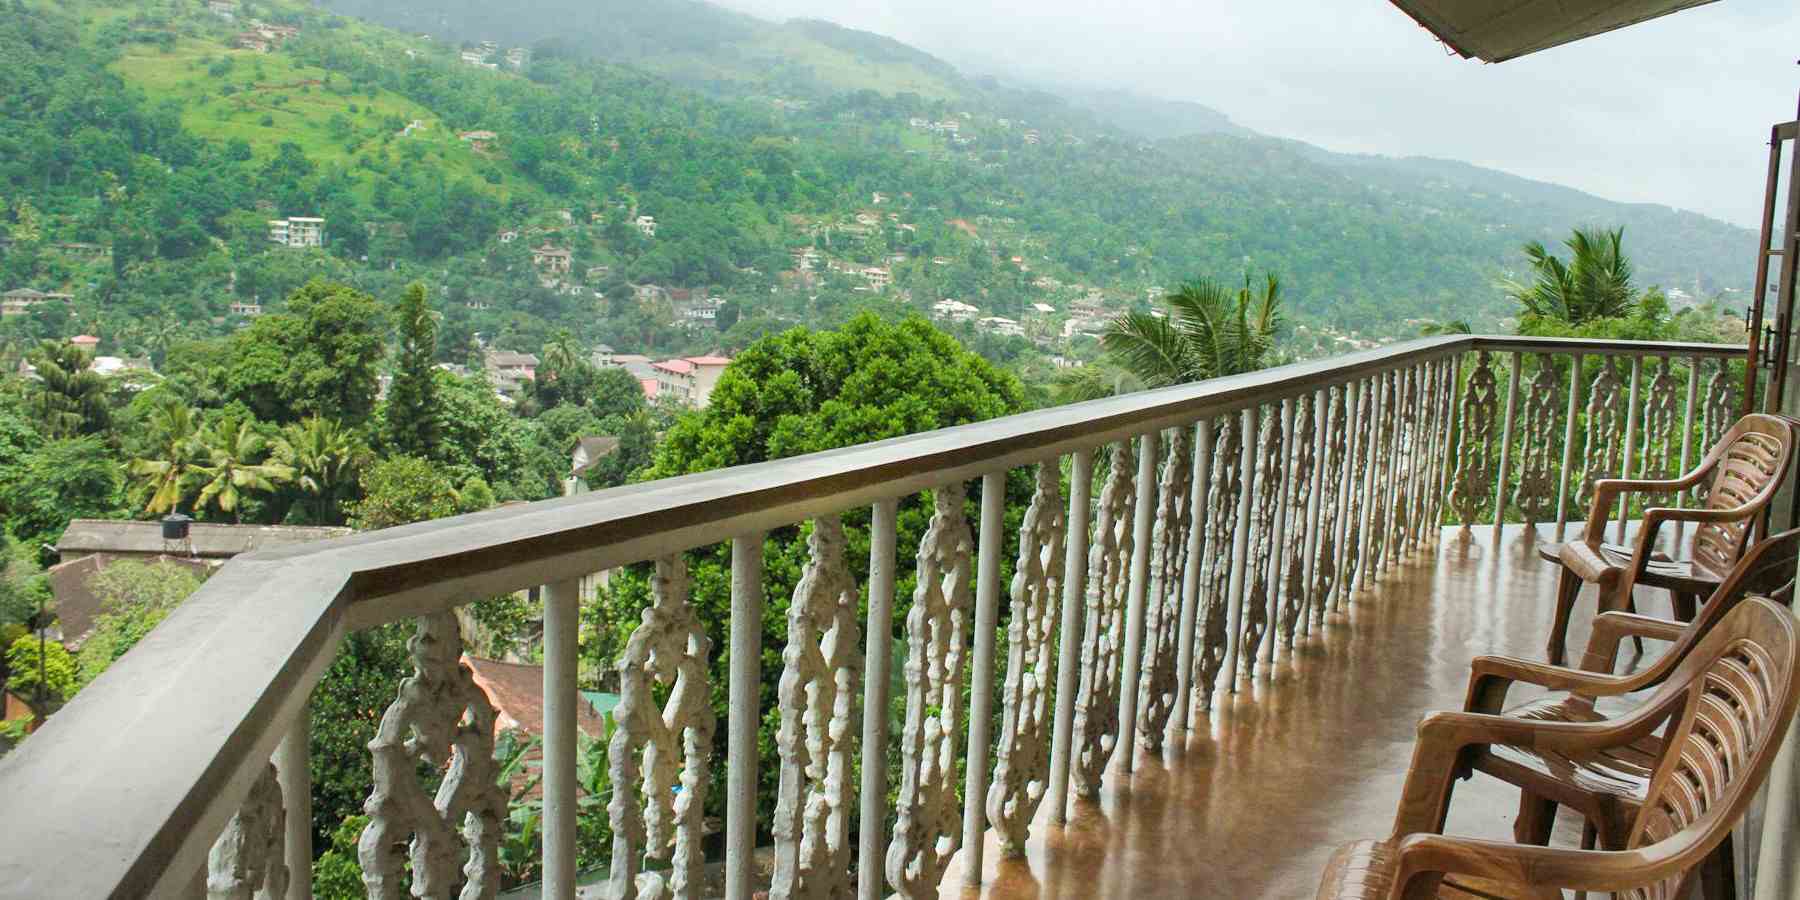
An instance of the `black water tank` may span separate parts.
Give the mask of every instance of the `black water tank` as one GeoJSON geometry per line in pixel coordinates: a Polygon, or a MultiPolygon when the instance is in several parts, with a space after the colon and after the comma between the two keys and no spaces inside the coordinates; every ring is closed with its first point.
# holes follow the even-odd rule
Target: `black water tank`
{"type": "Polygon", "coordinates": [[[189,527],[193,520],[188,516],[178,513],[174,513],[161,518],[162,538],[167,541],[179,541],[188,539],[189,527]]]}

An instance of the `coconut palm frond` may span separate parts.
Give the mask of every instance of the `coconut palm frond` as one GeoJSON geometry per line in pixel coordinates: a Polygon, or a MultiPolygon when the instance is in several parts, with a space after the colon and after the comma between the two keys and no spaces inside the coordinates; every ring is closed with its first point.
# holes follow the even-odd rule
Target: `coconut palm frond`
{"type": "Polygon", "coordinates": [[[1109,354],[1120,360],[1123,366],[1150,387],[1160,387],[1192,380],[1194,368],[1190,346],[1184,334],[1171,321],[1143,313],[1133,312],[1117,318],[1102,336],[1102,347],[1109,354]]]}

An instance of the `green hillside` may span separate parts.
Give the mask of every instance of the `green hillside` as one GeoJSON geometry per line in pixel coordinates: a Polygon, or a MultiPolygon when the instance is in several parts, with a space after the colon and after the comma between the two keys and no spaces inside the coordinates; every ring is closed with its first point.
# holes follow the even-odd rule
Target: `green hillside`
{"type": "Polygon", "coordinates": [[[105,353],[149,353],[178,333],[204,335],[237,327],[233,305],[274,307],[307,278],[326,275],[387,296],[420,279],[445,320],[445,359],[464,360],[474,339],[533,350],[558,330],[642,352],[729,350],[785,322],[832,324],[863,308],[922,311],[946,297],[1025,322],[1026,337],[963,336],[993,358],[1018,365],[1093,348],[1063,334],[1079,310],[1132,309],[1186,278],[1278,271],[1297,322],[1366,337],[1410,335],[1420,318],[1464,318],[1490,326],[1511,310],[1495,286],[1528,238],[1554,239],[1574,224],[1624,224],[1643,281],[1710,291],[1742,286],[1747,232],[1685,212],[1622,204],[1457,164],[1344,157],[1223,127],[1201,107],[1164,107],[1207,134],[1153,138],[1129,133],[1160,107],[1108,95],[1068,97],[960,75],[947,64],[889,39],[815,22],[767,23],[700,4],[661,0],[639,7],[532,0],[500,9],[460,0],[438,4],[429,22],[400,5],[373,10],[402,31],[287,0],[247,0],[218,14],[200,0],[34,0],[0,23],[0,224],[12,239],[0,261],[0,286],[70,292],[76,301],[0,321],[0,348],[79,329],[101,334],[105,353]],[[269,243],[267,220],[289,215],[325,218],[326,246],[300,250],[269,243]],[[695,295],[726,300],[732,329],[687,328],[682,316],[695,295]],[[251,23],[279,37],[267,53],[238,46],[251,23]],[[537,39],[520,24],[565,14],[559,36],[537,39]],[[548,271],[530,247],[569,251],[569,271],[548,271]]]}

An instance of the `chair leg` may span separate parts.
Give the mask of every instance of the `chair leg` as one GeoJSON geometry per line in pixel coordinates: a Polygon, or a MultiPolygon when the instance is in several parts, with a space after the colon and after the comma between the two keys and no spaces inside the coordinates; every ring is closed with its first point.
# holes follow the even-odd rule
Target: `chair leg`
{"type": "Polygon", "coordinates": [[[1686,622],[1692,622],[1697,615],[1698,603],[1698,596],[1690,593],[1671,591],[1671,597],[1674,614],[1679,621],[1686,622]]]}
{"type": "Polygon", "coordinates": [[[1735,858],[1732,835],[1728,833],[1725,838],[1700,866],[1700,894],[1703,900],[1736,900],[1735,877],[1735,858]]]}
{"type": "Polygon", "coordinates": [[[1557,604],[1547,647],[1547,661],[1553,665],[1564,665],[1566,653],[1566,635],[1575,602],[1579,595],[1584,582],[1573,572],[1564,566],[1559,576],[1557,595],[1557,604]]]}
{"type": "Polygon", "coordinates": [[[1514,836],[1517,843],[1528,845],[1547,845],[1552,833],[1557,807],[1556,802],[1522,790],[1518,814],[1514,826],[1514,836]]]}

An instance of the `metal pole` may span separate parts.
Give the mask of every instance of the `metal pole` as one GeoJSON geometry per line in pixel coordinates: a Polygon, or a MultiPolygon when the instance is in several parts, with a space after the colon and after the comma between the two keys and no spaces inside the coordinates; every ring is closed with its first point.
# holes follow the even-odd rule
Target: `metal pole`
{"type": "Polygon", "coordinates": [[[1570,361],[1570,369],[1563,452],[1559,475],[1557,509],[1557,540],[1561,541],[1564,537],[1569,518],[1569,478],[1574,462],[1574,450],[1577,431],[1577,416],[1583,360],[1582,354],[1572,354],[1570,361]]]}
{"type": "Polygon", "coordinates": [[[1149,558],[1157,489],[1156,470],[1160,433],[1153,430],[1140,438],[1134,514],[1134,544],[1128,588],[1126,630],[1123,652],[1118,738],[1116,748],[1121,755],[1120,765],[1122,773],[1129,776],[1134,768],[1136,740],[1135,732],[1139,683],[1141,676],[1147,597],[1149,558]]]}
{"type": "Polygon", "coordinates": [[[1495,491],[1495,510],[1493,532],[1497,544],[1504,522],[1505,500],[1505,488],[1509,474],[1510,456],[1522,369],[1522,353],[1515,350],[1512,354],[1506,409],[1503,421],[1502,437],[1495,491]]]}
{"type": "Polygon", "coordinates": [[[1076,451],[1072,466],[1064,576],[1055,714],[1049,787],[1051,825],[1060,826],[1066,822],[1073,710],[1077,685],[1084,612],[1086,564],[1088,556],[1091,507],[1091,484],[1095,452],[1085,449],[1076,451]]]}
{"type": "Polygon", "coordinates": [[[544,596],[543,684],[544,720],[542,755],[543,793],[543,859],[542,896],[547,900],[574,900],[576,870],[577,786],[576,760],[578,685],[577,639],[579,628],[579,582],[571,580],[547,584],[544,596]]]}
{"type": "Polygon", "coordinates": [[[1211,419],[1199,422],[1195,446],[1194,475],[1191,487],[1190,529],[1187,536],[1186,561],[1182,574],[1181,603],[1178,621],[1177,680],[1175,727],[1182,731],[1188,730],[1190,721],[1192,664],[1194,648],[1200,574],[1204,551],[1204,525],[1211,466],[1211,419]]]}
{"type": "Polygon", "coordinates": [[[981,882],[985,824],[984,808],[988,786],[996,624],[999,593],[999,573],[1004,511],[1006,471],[983,475],[978,552],[975,634],[963,827],[964,884],[976,888],[981,882]]]}
{"type": "MultiPolygon", "coordinates": [[[[1633,355],[1632,360],[1631,376],[1628,398],[1628,410],[1619,478],[1632,478],[1638,429],[1640,380],[1642,368],[1642,357],[1633,355]]],[[[1627,519],[1629,512],[1630,502],[1627,496],[1621,495],[1615,535],[1616,542],[1624,544],[1627,519]]]]}
{"type": "Polygon", "coordinates": [[[757,814],[756,800],[760,714],[760,688],[763,606],[763,533],[757,533],[732,540],[732,610],[730,622],[731,653],[729,665],[728,756],[726,832],[725,897],[729,900],[751,900],[757,814]]]}
{"type": "Polygon", "coordinates": [[[859,900],[880,900],[883,893],[883,857],[885,845],[887,750],[891,684],[890,674],[896,573],[896,540],[897,499],[885,499],[874,504],[872,512],[867,637],[864,672],[866,692],[863,711],[863,748],[857,894],[859,900]]]}

